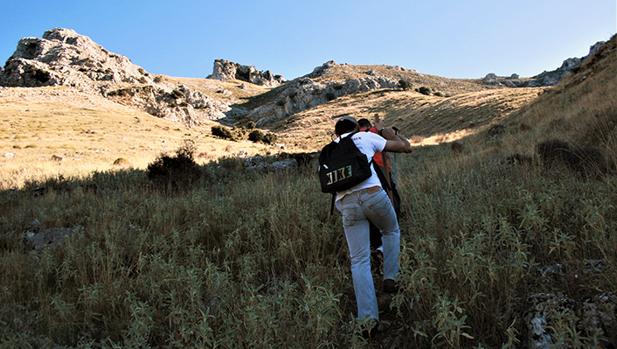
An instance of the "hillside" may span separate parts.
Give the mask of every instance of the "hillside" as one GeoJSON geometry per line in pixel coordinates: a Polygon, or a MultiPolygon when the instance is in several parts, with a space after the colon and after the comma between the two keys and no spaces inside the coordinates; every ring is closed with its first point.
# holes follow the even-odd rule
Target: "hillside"
{"type": "Polygon", "coordinates": [[[318,149],[331,139],[333,131],[333,125],[339,115],[348,114],[371,120],[377,115],[388,125],[396,126],[417,145],[430,144],[453,141],[484,129],[491,123],[497,122],[512,112],[532,101],[545,89],[542,88],[522,88],[518,89],[494,89],[464,93],[449,97],[428,96],[412,91],[378,91],[344,97],[297,114],[272,126],[280,135],[283,142],[300,146],[308,150],[318,149]]]}
{"type": "Polygon", "coordinates": [[[0,188],[21,187],[26,180],[43,179],[52,176],[86,176],[95,171],[118,170],[132,167],[144,168],[162,152],[173,152],[187,139],[195,141],[197,161],[202,163],[238,153],[250,155],[278,150],[270,146],[261,145],[247,141],[233,142],[212,137],[210,127],[218,124],[212,121],[204,121],[200,126],[189,128],[180,123],[153,117],[149,114],[111,101],[101,96],[77,91],[67,87],[11,88],[0,88],[0,188]],[[125,159],[118,165],[113,165],[118,158],[125,159]]]}

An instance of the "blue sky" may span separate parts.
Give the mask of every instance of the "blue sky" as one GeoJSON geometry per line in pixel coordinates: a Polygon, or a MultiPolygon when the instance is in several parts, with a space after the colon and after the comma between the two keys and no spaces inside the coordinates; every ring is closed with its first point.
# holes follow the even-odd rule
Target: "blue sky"
{"type": "Polygon", "coordinates": [[[26,36],[41,36],[45,30],[55,27],[67,27],[89,36],[108,49],[127,56],[151,72],[177,76],[204,77],[211,73],[213,59],[223,58],[273,71],[291,78],[308,73],[316,66],[332,58],[340,63],[401,65],[425,73],[451,77],[480,77],[491,71],[503,76],[513,73],[529,76],[558,67],[565,58],[587,54],[589,46],[600,40],[606,40],[617,31],[617,9],[615,0],[478,0],[458,1],[348,0],[226,1],[168,0],[131,1],[127,0],[81,1],[7,1],[0,5],[0,62],[4,62],[13,52],[19,38],[26,36]]]}

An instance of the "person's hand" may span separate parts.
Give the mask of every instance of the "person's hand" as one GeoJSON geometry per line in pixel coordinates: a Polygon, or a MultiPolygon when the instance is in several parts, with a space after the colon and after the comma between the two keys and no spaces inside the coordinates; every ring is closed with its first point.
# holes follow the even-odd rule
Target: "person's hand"
{"type": "Polygon", "coordinates": [[[384,128],[384,124],[382,119],[377,115],[374,118],[373,125],[375,128],[380,129],[384,128]]]}

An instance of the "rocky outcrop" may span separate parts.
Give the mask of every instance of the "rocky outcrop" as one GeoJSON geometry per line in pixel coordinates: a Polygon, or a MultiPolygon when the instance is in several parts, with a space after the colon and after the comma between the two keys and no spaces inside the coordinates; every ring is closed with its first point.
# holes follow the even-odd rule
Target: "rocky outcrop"
{"type": "Polygon", "coordinates": [[[239,80],[249,82],[254,84],[272,87],[278,86],[284,82],[284,79],[282,75],[274,75],[269,70],[263,71],[259,71],[253,66],[241,65],[234,62],[222,59],[216,59],[214,62],[213,73],[208,78],[225,81],[230,80],[239,80]]]}
{"type": "Polygon", "coordinates": [[[127,57],[108,51],[88,37],[81,35],[70,29],[57,28],[45,32],[42,38],[24,38],[20,40],[14,53],[8,60],[0,73],[0,85],[12,87],[70,86],[85,92],[100,94],[122,104],[139,108],[155,116],[183,122],[190,126],[199,124],[200,120],[222,118],[229,107],[185,86],[178,86],[157,80],[143,68],[131,62],[127,57]]]}
{"type": "Polygon", "coordinates": [[[57,28],[45,32],[42,38],[24,38],[20,40],[14,53],[8,60],[0,77],[0,84],[5,86],[24,87],[67,85],[79,87],[86,90],[95,89],[92,82],[97,81],[113,83],[152,83],[152,77],[142,68],[132,63],[127,57],[110,52],[105,49],[86,36],[81,35],[70,29],[57,28]]]}
{"type": "Polygon", "coordinates": [[[482,83],[486,85],[500,87],[530,87],[551,86],[556,85],[560,81],[571,74],[576,71],[581,64],[587,57],[591,57],[596,54],[605,42],[604,41],[600,41],[590,47],[589,55],[579,58],[569,58],[563,61],[562,65],[558,68],[552,71],[545,71],[537,75],[530,78],[520,78],[518,74],[513,74],[509,77],[498,76],[493,73],[489,73],[482,79],[482,83]]]}
{"type": "Polygon", "coordinates": [[[274,101],[254,109],[248,113],[247,117],[256,121],[257,126],[262,126],[267,125],[285,118],[291,115],[302,111],[328,102],[343,96],[375,90],[382,89],[390,89],[399,87],[399,81],[381,76],[368,76],[360,78],[343,80],[331,80],[317,81],[313,79],[321,76],[326,69],[336,63],[330,61],[317,68],[310,74],[286,83],[278,93],[274,101]]]}

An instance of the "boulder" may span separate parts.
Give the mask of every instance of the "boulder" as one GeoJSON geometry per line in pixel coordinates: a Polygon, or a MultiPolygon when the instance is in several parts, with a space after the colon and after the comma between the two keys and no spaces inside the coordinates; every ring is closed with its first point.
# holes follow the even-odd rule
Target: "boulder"
{"type": "Polygon", "coordinates": [[[43,229],[39,221],[35,219],[32,223],[30,228],[24,233],[23,242],[26,249],[29,249],[39,251],[45,248],[59,245],[68,237],[80,230],[80,227],[64,228],[53,228],[43,229]]]}
{"type": "Polygon", "coordinates": [[[242,65],[234,62],[222,59],[216,59],[214,62],[213,73],[208,78],[225,81],[230,80],[239,80],[249,82],[254,84],[272,87],[278,86],[284,82],[284,79],[282,75],[274,75],[269,70],[263,71],[259,71],[253,66],[242,65]]]}

